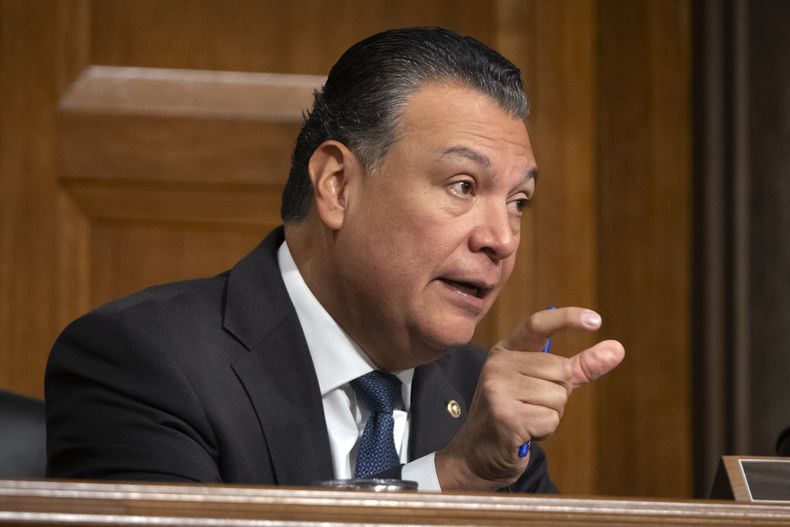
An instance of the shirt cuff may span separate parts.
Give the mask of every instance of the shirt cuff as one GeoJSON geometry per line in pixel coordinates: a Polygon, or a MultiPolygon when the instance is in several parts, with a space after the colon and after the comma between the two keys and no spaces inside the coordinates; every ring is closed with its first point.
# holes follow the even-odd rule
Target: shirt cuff
{"type": "Polygon", "coordinates": [[[442,492],[436,471],[435,464],[435,452],[408,463],[403,466],[401,475],[403,480],[410,480],[418,482],[418,491],[437,492],[442,492]]]}

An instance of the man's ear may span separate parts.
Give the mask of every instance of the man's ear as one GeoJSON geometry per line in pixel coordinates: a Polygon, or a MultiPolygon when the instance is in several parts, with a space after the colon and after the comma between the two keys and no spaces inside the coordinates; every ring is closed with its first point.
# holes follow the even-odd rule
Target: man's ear
{"type": "Polygon", "coordinates": [[[313,153],[308,163],[308,171],[314,191],[315,206],[321,221],[329,228],[333,230],[339,230],[343,223],[347,208],[350,190],[355,178],[359,176],[361,167],[354,154],[343,144],[334,140],[328,140],[319,145],[313,153]]]}

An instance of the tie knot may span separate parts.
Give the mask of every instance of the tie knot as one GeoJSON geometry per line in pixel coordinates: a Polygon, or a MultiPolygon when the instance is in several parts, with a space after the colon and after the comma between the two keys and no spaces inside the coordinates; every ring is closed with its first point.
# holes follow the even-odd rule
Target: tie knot
{"type": "Polygon", "coordinates": [[[393,375],[378,371],[373,371],[351,381],[351,385],[360,399],[363,400],[371,412],[383,412],[389,414],[393,412],[396,401],[400,398],[401,381],[393,375]]]}

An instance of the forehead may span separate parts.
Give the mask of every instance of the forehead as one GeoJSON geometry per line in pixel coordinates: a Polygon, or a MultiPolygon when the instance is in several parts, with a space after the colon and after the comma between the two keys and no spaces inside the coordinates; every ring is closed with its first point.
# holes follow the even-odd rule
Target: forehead
{"type": "Polygon", "coordinates": [[[446,156],[448,152],[454,157],[465,157],[474,160],[479,154],[481,163],[496,164],[501,155],[507,157],[511,163],[517,160],[524,164],[524,170],[533,171],[535,163],[529,138],[524,121],[508,113],[488,96],[468,87],[434,83],[423,86],[414,93],[405,106],[399,122],[398,142],[410,144],[423,150],[427,149],[434,150],[436,154],[446,156]]]}

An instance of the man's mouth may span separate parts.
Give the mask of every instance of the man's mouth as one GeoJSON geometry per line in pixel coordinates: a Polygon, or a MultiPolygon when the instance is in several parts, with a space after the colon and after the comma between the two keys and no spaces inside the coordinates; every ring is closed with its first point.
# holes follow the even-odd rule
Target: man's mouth
{"type": "Polygon", "coordinates": [[[487,287],[482,284],[465,281],[461,281],[444,278],[440,278],[441,281],[450,287],[459,291],[462,293],[479,298],[484,298],[492,289],[491,287],[487,287]]]}

